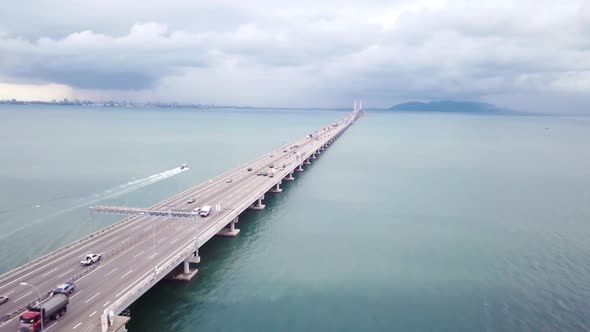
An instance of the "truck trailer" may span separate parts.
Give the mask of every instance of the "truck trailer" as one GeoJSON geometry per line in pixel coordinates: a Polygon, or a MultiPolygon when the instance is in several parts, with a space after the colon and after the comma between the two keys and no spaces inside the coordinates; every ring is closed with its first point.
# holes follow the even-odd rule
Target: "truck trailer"
{"type": "Polygon", "coordinates": [[[69,299],[67,295],[58,293],[54,293],[54,294],[40,303],[28,306],[26,311],[20,315],[20,327],[19,332],[34,332],[41,331],[41,319],[43,319],[43,326],[47,322],[52,319],[56,320],[63,315],[64,315],[67,310],[67,306],[69,303],[69,299]]]}

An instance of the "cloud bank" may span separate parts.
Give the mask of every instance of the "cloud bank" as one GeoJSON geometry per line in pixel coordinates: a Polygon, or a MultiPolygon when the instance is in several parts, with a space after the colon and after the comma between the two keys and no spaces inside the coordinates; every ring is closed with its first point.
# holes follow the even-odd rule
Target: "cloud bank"
{"type": "Polygon", "coordinates": [[[433,0],[429,1],[324,1],[320,4],[306,0],[291,3],[263,0],[245,2],[231,1],[79,1],[23,1],[0,14],[0,98],[8,98],[11,92],[30,93],[30,99],[36,99],[34,86],[43,87],[45,97],[54,86],[55,98],[128,99],[138,101],[172,101],[202,103],[304,107],[344,107],[354,98],[363,98],[365,105],[381,107],[408,100],[457,99],[479,100],[526,111],[557,112],[590,112],[590,3],[586,1],[494,1],[486,2],[433,0]]]}

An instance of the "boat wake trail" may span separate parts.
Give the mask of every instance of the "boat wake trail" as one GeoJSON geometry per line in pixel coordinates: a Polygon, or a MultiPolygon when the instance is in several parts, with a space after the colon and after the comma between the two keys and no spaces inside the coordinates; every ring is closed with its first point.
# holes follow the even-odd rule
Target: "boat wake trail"
{"type": "Polygon", "coordinates": [[[49,213],[26,224],[19,227],[13,228],[0,234],[0,241],[26,229],[52,219],[58,216],[74,210],[92,205],[105,200],[116,198],[161,181],[182,173],[190,169],[184,165],[179,167],[178,167],[143,178],[131,181],[126,183],[106,190],[100,193],[85,197],[78,200],[72,205],[64,209],[49,213]]]}
{"type": "Polygon", "coordinates": [[[178,167],[173,169],[152,175],[148,177],[132,181],[122,185],[115,187],[109,189],[99,194],[94,195],[91,199],[86,199],[83,204],[78,204],[83,206],[96,203],[104,200],[116,198],[150,185],[161,181],[181,173],[189,169],[188,167],[178,167]]]}

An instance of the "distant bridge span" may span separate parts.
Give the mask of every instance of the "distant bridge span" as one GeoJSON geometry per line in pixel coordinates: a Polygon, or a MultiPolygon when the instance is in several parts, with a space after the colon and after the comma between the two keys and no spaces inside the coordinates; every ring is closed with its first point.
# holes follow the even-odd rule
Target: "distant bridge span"
{"type": "Polygon", "coordinates": [[[282,182],[293,180],[295,172],[300,171],[334,142],[363,112],[355,103],[354,110],[341,120],[284,146],[267,153],[261,157],[174,196],[150,208],[139,208],[96,206],[91,208],[91,213],[124,214],[127,218],[23,265],[0,276],[0,295],[7,294],[11,299],[0,307],[0,332],[18,330],[18,315],[40,297],[45,298],[55,286],[65,281],[75,279],[76,291],[70,296],[67,314],[56,321],[50,320],[44,326],[51,331],[125,331],[125,324],[130,318],[120,313],[165,276],[189,280],[197,271],[192,266],[200,261],[199,248],[215,235],[226,236],[237,236],[240,230],[235,227],[239,215],[247,209],[262,210],[264,197],[270,192],[279,193],[282,182]],[[100,253],[103,259],[92,268],[81,266],[79,259],[88,253],[100,253]],[[208,217],[199,217],[193,208],[209,205],[214,207],[208,217]]]}

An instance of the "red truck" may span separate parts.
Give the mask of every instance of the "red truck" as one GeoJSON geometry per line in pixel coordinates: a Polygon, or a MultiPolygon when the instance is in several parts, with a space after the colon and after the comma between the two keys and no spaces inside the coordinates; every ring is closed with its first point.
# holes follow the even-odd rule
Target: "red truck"
{"type": "Polygon", "coordinates": [[[39,303],[28,306],[28,310],[20,315],[20,325],[19,332],[34,332],[41,331],[41,319],[43,319],[43,325],[51,319],[57,319],[66,313],[69,300],[67,295],[58,293],[54,293],[53,295],[39,303]]]}

